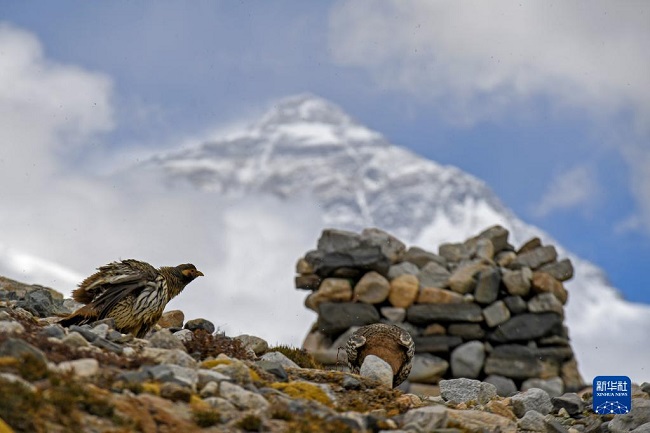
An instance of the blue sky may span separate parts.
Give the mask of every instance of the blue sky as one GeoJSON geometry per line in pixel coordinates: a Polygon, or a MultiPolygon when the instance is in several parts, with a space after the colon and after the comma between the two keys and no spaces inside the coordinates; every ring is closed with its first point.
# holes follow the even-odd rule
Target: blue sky
{"type": "MultiPolygon", "coordinates": [[[[644,269],[650,261],[650,127],[650,6],[645,2],[497,2],[371,2],[367,1],[185,2],[19,2],[0,0],[0,23],[5,44],[32,50],[32,60],[49,73],[59,67],[88,81],[88,102],[99,108],[89,114],[82,110],[72,113],[87,128],[76,136],[77,145],[61,144],[54,153],[66,161],[65,169],[87,173],[97,168],[91,155],[108,155],[130,148],[169,147],[204,131],[255,118],[275,99],[307,91],[332,100],[362,123],[384,134],[390,141],[440,163],[454,165],[484,180],[518,216],[542,228],[572,251],[602,267],[627,300],[650,303],[644,269]]],[[[17,52],[0,51],[0,61],[12,62],[17,52]]],[[[6,98],[13,84],[0,80],[6,98]]]]}

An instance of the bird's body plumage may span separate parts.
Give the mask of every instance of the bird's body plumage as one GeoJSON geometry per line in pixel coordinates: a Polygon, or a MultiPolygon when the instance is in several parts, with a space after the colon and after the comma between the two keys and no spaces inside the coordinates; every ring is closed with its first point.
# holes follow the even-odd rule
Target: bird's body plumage
{"type": "Polygon", "coordinates": [[[396,386],[406,380],[411,370],[412,361],[415,351],[415,346],[412,338],[408,332],[394,325],[377,323],[361,327],[351,335],[346,344],[346,351],[348,359],[348,365],[351,371],[358,374],[365,358],[369,355],[375,355],[387,362],[393,370],[393,386],[396,386]]]}
{"type": "Polygon", "coordinates": [[[96,273],[85,279],[73,293],[73,297],[76,301],[86,304],[59,323],[65,326],[87,323],[111,317],[115,322],[116,329],[124,333],[130,333],[141,339],[159,320],[167,303],[182,291],[187,284],[197,277],[203,274],[190,264],[185,264],[174,267],[162,267],[158,270],[146,262],[130,259],[101,266],[96,273]]]}

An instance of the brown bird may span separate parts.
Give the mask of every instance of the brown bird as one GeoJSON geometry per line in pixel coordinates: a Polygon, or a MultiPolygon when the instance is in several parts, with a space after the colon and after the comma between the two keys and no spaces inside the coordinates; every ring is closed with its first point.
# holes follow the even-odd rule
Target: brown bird
{"type": "Polygon", "coordinates": [[[123,333],[130,333],[139,338],[144,337],[147,333],[159,320],[167,303],[176,296],[194,279],[204,275],[191,264],[182,264],[175,267],[162,267],[158,270],[146,262],[131,259],[115,262],[99,267],[97,272],[85,279],[73,293],[73,299],[85,305],[59,322],[64,326],[79,325],[107,318],[114,319],[116,329],[123,333]]]}
{"type": "Polygon", "coordinates": [[[366,356],[374,355],[382,359],[389,364],[393,372],[393,388],[406,380],[410,373],[415,349],[414,341],[408,332],[397,326],[379,323],[375,323],[360,328],[351,335],[346,344],[346,351],[348,359],[348,366],[352,372],[358,374],[366,356]]]}

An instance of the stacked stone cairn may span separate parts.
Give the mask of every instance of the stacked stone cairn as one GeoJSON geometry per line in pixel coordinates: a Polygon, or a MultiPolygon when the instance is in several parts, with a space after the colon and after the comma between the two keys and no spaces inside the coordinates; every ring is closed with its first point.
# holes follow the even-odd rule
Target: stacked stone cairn
{"type": "Polygon", "coordinates": [[[478,379],[495,385],[500,395],[512,395],[519,389],[542,388],[554,396],[584,387],[564,323],[564,307],[568,294],[562,283],[573,277],[573,267],[568,259],[558,260],[556,249],[535,237],[516,250],[508,241],[509,232],[501,226],[493,226],[464,242],[441,244],[436,254],[417,247],[408,248],[392,235],[378,229],[366,229],[361,234],[331,229],[323,230],[316,250],[310,251],[297,262],[296,288],[310,291],[304,304],[319,315],[302,346],[319,361],[330,368],[344,369],[346,363],[344,347],[348,337],[360,326],[378,322],[395,324],[408,331],[414,339],[416,348],[412,372],[404,387],[411,392],[433,395],[439,391],[436,385],[441,379],[463,378],[478,379]]]}

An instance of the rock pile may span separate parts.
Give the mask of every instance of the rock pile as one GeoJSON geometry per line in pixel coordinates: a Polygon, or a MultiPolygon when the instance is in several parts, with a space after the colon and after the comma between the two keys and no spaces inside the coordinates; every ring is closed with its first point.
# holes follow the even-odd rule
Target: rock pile
{"type": "Polygon", "coordinates": [[[564,306],[568,295],[562,283],[573,276],[573,267],[568,259],[558,260],[556,249],[535,238],[516,249],[508,243],[508,230],[496,225],[463,242],[439,245],[438,254],[416,247],[408,248],[398,239],[378,229],[366,229],[361,234],[331,229],[323,231],[316,250],[310,251],[297,262],[296,288],[311,291],[304,304],[318,313],[318,318],[302,345],[319,361],[328,366],[345,365],[341,348],[357,327],[378,322],[395,324],[410,332],[415,342],[416,353],[409,379],[411,391],[436,394],[438,389],[427,385],[437,384],[441,379],[460,378],[480,379],[495,385],[500,395],[511,395],[519,389],[540,388],[555,396],[582,388],[583,384],[564,324],[564,306]]]}
{"type": "Polygon", "coordinates": [[[168,311],[152,332],[141,339],[115,331],[111,319],[65,329],[55,323],[59,318],[52,314],[66,314],[78,307],[53,290],[38,286],[29,286],[0,278],[0,432],[138,432],[149,433],[179,431],[188,432],[353,433],[489,432],[514,433],[518,431],[572,433],[650,431],[650,384],[633,385],[632,411],[625,415],[596,415],[591,410],[592,400],[590,390],[553,397],[536,387],[510,397],[499,397],[496,385],[466,378],[440,380],[440,396],[430,397],[404,393],[355,374],[321,369],[305,351],[281,346],[273,348],[257,336],[243,335],[232,338],[214,332],[215,326],[206,319],[186,320],[182,311],[168,311]]]}

